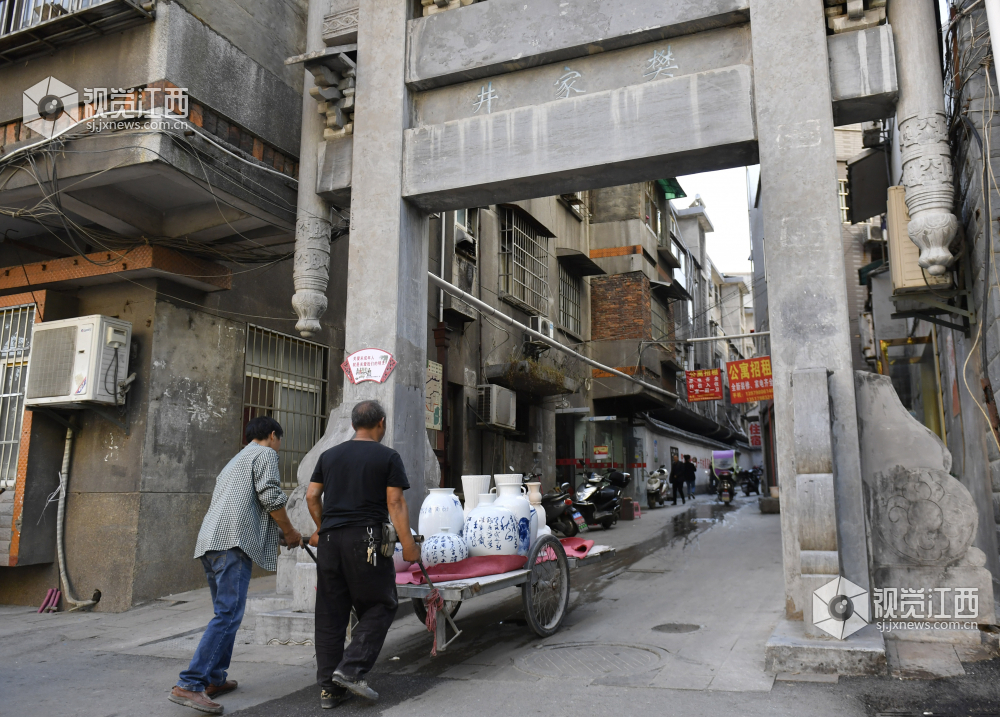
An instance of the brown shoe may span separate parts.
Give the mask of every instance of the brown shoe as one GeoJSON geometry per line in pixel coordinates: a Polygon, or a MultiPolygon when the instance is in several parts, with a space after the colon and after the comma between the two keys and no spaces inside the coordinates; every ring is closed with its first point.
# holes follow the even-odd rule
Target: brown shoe
{"type": "Polygon", "coordinates": [[[204,713],[211,714],[223,714],[224,708],[222,705],[213,701],[206,696],[204,692],[191,692],[175,685],[168,696],[168,700],[174,703],[191,708],[204,713]]]}
{"type": "Polygon", "coordinates": [[[208,698],[213,699],[233,691],[237,688],[238,682],[234,680],[227,680],[226,682],[220,685],[210,685],[205,688],[205,693],[208,698]]]}

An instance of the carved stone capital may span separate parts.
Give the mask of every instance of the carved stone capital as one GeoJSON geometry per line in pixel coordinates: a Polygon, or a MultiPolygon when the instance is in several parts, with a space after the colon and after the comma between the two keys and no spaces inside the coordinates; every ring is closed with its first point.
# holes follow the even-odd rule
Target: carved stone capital
{"type": "Polygon", "coordinates": [[[305,337],[311,336],[320,330],[319,320],[327,308],[326,292],[329,281],[330,241],[332,225],[328,220],[319,217],[307,216],[298,218],[296,225],[296,239],[293,269],[293,281],[296,292],[292,298],[292,304],[299,318],[295,328],[305,337]]]}
{"type": "Polygon", "coordinates": [[[948,248],[958,229],[958,220],[951,212],[953,200],[953,170],[947,134],[947,121],[943,112],[933,111],[908,116],[900,121],[899,130],[902,165],[902,180],[906,190],[906,201],[911,220],[908,231],[910,237],[920,250],[919,264],[932,275],[942,275],[955,260],[948,248]]]}

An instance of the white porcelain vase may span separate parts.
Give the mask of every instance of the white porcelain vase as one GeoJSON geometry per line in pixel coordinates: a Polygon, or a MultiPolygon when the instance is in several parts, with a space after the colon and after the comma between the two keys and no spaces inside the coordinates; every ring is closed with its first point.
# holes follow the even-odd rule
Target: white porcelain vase
{"type": "MultiPolygon", "coordinates": [[[[396,572],[406,572],[414,564],[404,560],[402,554],[402,545],[397,541],[393,555],[393,560],[396,572]]],[[[411,528],[411,534],[416,535],[416,531],[411,528]]]]}
{"type": "Polygon", "coordinates": [[[458,562],[465,559],[469,556],[468,548],[463,537],[450,532],[447,527],[443,527],[441,531],[424,540],[421,550],[421,559],[425,567],[430,567],[437,564],[458,562]]]}
{"type": "Polygon", "coordinates": [[[516,555],[520,541],[517,520],[513,512],[507,508],[494,505],[494,494],[481,494],[478,506],[470,514],[466,522],[464,533],[470,556],[516,555]]]}
{"type": "Polygon", "coordinates": [[[488,493],[491,479],[491,475],[464,475],[461,477],[465,499],[463,520],[467,519],[472,510],[478,505],[479,495],[488,493]]]}
{"type": "Polygon", "coordinates": [[[419,512],[418,525],[418,532],[427,538],[441,532],[441,528],[448,528],[453,535],[461,535],[464,525],[464,517],[462,505],[452,488],[430,489],[429,495],[424,499],[419,512]]]}
{"type": "Polygon", "coordinates": [[[532,540],[531,525],[531,506],[524,494],[524,488],[519,483],[515,485],[509,484],[501,484],[497,486],[498,496],[492,506],[506,508],[512,512],[516,518],[518,531],[518,555],[527,555],[532,540]]]}
{"type": "Polygon", "coordinates": [[[529,502],[533,505],[541,505],[542,495],[540,489],[541,482],[526,482],[524,484],[527,489],[527,495],[529,502]]]}
{"type": "Polygon", "coordinates": [[[502,485],[516,485],[520,486],[522,481],[522,474],[498,474],[494,476],[494,481],[498,489],[502,485]]]}

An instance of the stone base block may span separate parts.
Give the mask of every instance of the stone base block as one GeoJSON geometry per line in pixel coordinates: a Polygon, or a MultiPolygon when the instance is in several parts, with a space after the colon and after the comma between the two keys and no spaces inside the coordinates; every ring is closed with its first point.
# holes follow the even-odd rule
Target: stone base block
{"type": "Polygon", "coordinates": [[[760,497],[759,502],[760,512],[767,514],[776,514],[780,513],[780,502],[778,497],[760,497]]]}
{"type": "MultiPolygon", "coordinates": [[[[905,611],[898,608],[892,620],[928,620],[936,622],[969,621],[984,625],[996,624],[992,576],[986,568],[979,565],[961,565],[944,567],[934,566],[889,566],[877,566],[873,572],[874,585],[878,588],[894,588],[900,599],[902,588],[922,589],[928,594],[932,594],[931,615],[922,610],[907,618],[902,617],[905,611]],[[956,604],[957,589],[975,589],[977,613],[973,614],[968,611],[968,604],[960,606],[956,604]],[[943,593],[932,592],[938,588],[948,589],[943,593]],[[948,617],[934,618],[932,614],[942,614],[948,617]],[[940,605],[943,594],[944,606],[940,605]]],[[[983,555],[978,549],[972,548],[969,553],[983,555]]],[[[872,614],[875,620],[881,619],[877,612],[872,614]]]]}
{"type": "Polygon", "coordinates": [[[317,577],[316,563],[311,562],[297,564],[294,577],[292,597],[293,598],[292,609],[298,612],[304,612],[311,613],[315,612],[317,577]]]}
{"type": "Polygon", "coordinates": [[[875,627],[870,625],[845,640],[836,640],[832,638],[812,638],[806,636],[803,621],[782,620],[770,637],[765,647],[765,669],[770,672],[837,674],[842,675],[866,675],[885,674],[887,669],[885,645],[882,636],[875,627]]]}
{"type": "Polygon", "coordinates": [[[260,614],[256,617],[255,640],[257,645],[284,644],[314,645],[315,621],[313,613],[303,613],[290,610],[283,610],[260,614]]]}

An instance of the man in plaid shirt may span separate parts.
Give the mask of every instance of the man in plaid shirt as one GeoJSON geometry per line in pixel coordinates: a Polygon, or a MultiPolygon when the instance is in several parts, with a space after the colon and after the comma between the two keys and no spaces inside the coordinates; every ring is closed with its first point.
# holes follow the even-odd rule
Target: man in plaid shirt
{"type": "Polygon", "coordinates": [[[280,527],[287,545],[298,546],[303,538],[289,521],[285,508],[287,498],[281,488],[277,454],[283,433],[281,426],[270,417],[262,416],[250,420],[245,430],[247,445],[232,459],[218,476],[211,503],[200,530],[194,557],[201,559],[213,598],[215,615],[209,623],[191,662],[168,697],[170,701],[209,714],[222,714],[224,707],[213,699],[237,688],[237,681],[226,679],[236,635],[242,621],[253,562],[265,570],[276,571],[280,527]]]}

